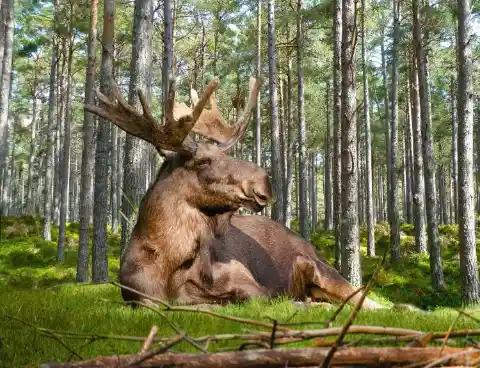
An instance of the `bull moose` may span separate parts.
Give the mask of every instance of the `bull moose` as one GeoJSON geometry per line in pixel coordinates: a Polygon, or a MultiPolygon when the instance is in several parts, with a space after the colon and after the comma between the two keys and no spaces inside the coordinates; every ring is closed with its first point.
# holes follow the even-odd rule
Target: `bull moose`
{"type": "MultiPolygon", "coordinates": [[[[110,99],[97,90],[96,94],[101,104],[84,106],[87,110],[115,124],[126,132],[151,143],[164,158],[156,179],[144,196],[139,206],[138,217],[121,263],[119,279],[122,284],[150,296],[186,304],[243,301],[253,296],[275,297],[283,294],[297,300],[304,300],[309,297],[319,300],[345,301],[356,289],[340,273],[316,255],[313,245],[280,224],[264,216],[235,214],[239,208],[247,208],[258,214],[274,197],[269,177],[264,169],[249,161],[230,157],[226,153],[244,136],[263,80],[251,77],[249,85],[249,94],[246,106],[233,126],[226,122],[217,108],[215,91],[219,83],[217,79],[211,80],[200,99],[195,90],[191,91],[193,107],[175,101],[175,80],[170,85],[163,122],[156,120],[151,113],[142,91],[138,91],[142,113],[126,103],[117,86],[113,82],[112,95],[114,99],[110,99]],[[188,135],[192,131],[206,139],[196,141],[188,135]],[[209,100],[211,109],[205,108],[209,100]]],[[[147,302],[145,298],[131,291],[121,290],[125,302],[147,302]]],[[[384,308],[367,297],[363,304],[363,308],[384,308]]],[[[354,303],[361,297],[358,292],[349,302],[354,303]]]]}

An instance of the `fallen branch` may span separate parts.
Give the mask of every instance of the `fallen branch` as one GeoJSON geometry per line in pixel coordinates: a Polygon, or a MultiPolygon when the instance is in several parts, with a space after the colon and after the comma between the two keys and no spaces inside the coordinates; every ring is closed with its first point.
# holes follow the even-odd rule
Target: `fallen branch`
{"type": "MultiPolygon", "coordinates": [[[[208,354],[194,354],[168,353],[161,355],[157,355],[143,362],[139,367],[160,367],[168,365],[179,366],[186,368],[191,367],[218,368],[216,367],[243,367],[297,367],[301,366],[306,367],[322,365],[330,350],[322,348],[301,348],[299,349],[271,349],[249,350],[208,354]]],[[[470,366],[471,363],[480,358],[480,349],[466,349],[445,347],[442,354],[442,347],[408,348],[389,348],[353,348],[339,349],[332,358],[331,365],[335,366],[352,365],[376,366],[397,365],[402,365],[442,358],[442,363],[454,365],[470,366]]],[[[118,367],[122,365],[129,365],[137,359],[136,354],[110,357],[99,357],[93,360],[72,362],[64,364],[44,364],[40,368],[114,367],[118,367]]]]}

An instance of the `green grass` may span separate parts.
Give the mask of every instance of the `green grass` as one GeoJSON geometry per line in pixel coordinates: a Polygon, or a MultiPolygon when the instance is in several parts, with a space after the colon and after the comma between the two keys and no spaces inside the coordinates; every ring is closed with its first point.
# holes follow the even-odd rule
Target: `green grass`
{"type": "MultiPolygon", "coordinates": [[[[54,361],[60,362],[78,358],[72,351],[84,358],[105,355],[133,353],[140,349],[142,343],[98,338],[94,339],[57,337],[63,344],[53,337],[40,332],[38,328],[94,334],[141,336],[146,336],[153,324],[159,326],[159,336],[172,336],[176,333],[158,314],[146,309],[133,310],[120,304],[106,301],[121,301],[119,290],[111,285],[78,285],[74,284],[78,233],[78,224],[71,224],[67,232],[67,245],[65,263],[58,266],[55,261],[58,228],[53,229],[53,242],[46,242],[41,239],[41,218],[25,217],[21,219],[3,218],[0,246],[0,367],[37,366],[41,363],[54,361]]],[[[381,272],[378,283],[373,290],[372,298],[387,304],[410,303],[433,311],[429,313],[393,310],[371,311],[361,311],[354,324],[364,324],[408,328],[425,331],[446,331],[458,317],[458,313],[451,308],[460,306],[457,227],[441,228],[445,276],[448,288],[440,294],[433,291],[429,284],[429,268],[428,257],[412,253],[412,228],[404,224],[402,238],[402,261],[398,264],[389,264],[381,272]]],[[[322,328],[321,322],[327,320],[334,313],[332,309],[318,307],[307,310],[300,310],[287,300],[279,298],[274,300],[254,299],[242,305],[232,305],[219,309],[221,313],[268,321],[273,318],[281,322],[293,317],[290,322],[315,322],[301,328],[322,328]]],[[[169,312],[169,319],[192,337],[224,333],[241,333],[254,327],[205,315],[181,312],[169,312]]],[[[119,266],[119,235],[108,233],[110,279],[116,280],[119,266]]],[[[333,253],[333,237],[330,232],[314,234],[312,241],[323,256],[331,262],[333,253]]],[[[378,254],[382,254],[388,234],[388,229],[383,223],[376,228],[378,254]]],[[[370,277],[380,257],[372,259],[362,256],[364,280],[370,277]]],[[[474,321],[463,317],[456,322],[455,329],[479,327],[474,321]]],[[[238,342],[211,343],[209,349],[220,350],[238,342]]],[[[339,327],[346,319],[351,309],[346,307],[334,324],[339,327]]],[[[183,343],[174,349],[185,351],[196,351],[191,345],[183,343]]],[[[362,230],[362,253],[365,245],[365,231],[362,230]]],[[[310,342],[302,343],[308,346],[310,342]]]]}

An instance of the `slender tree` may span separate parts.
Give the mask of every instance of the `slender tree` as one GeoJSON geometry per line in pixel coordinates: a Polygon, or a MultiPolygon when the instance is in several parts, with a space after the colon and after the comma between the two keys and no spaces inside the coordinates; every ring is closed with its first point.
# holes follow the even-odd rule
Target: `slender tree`
{"type": "MultiPolygon", "coordinates": [[[[130,67],[130,79],[128,103],[140,110],[140,103],[136,91],[137,87],[144,90],[148,101],[150,100],[150,79],[152,35],[153,4],[152,0],[136,0],[135,4],[132,37],[133,42],[132,49],[132,57],[130,67]]],[[[129,240],[136,218],[136,211],[145,192],[146,184],[144,174],[147,169],[147,164],[144,159],[143,153],[145,149],[145,145],[143,141],[127,133],[125,140],[124,167],[122,210],[124,217],[122,222],[121,251],[122,256],[129,240]]],[[[164,42],[169,44],[163,49],[169,54],[173,53],[173,26],[170,16],[165,22],[165,38],[164,42]]],[[[172,72],[171,64],[173,56],[164,56],[163,76],[164,80],[164,86],[169,84],[169,77],[172,72]]],[[[164,6],[171,11],[170,1],[165,1],[164,6]]]]}
{"type": "MultiPolygon", "coordinates": [[[[102,282],[108,280],[108,266],[107,245],[108,199],[108,188],[109,156],[111,148],[110,142],[110,133],[111,123],[101,119],[98,125],[96,150],[95,161],[95,181],[94,185],[93,228],[92,265],[92,282],[102,282]]],[[[104,0],[103,34],[102,45],[103,43],[101,65],[100,90],[105,96],[110,97],[112,93],[111,79],[113,74],[113,65],[115,13],[115,0],[104,0]]]]}
{"type": "MultiPolygon", "coordinates": [[[[95,120],[94,115],[86,110],[84,110],[83,137],[83,145],[81,170],[80,207],[79,241],[76,280],[78,282],[88,282],[89,256],[89,226],[93,203],[92,198],[93,191],[92,184],[95,155],[94,124],[95,120]]],[[[94,98],[93,91],[93,87],[95,83],[96,55],[98,8],[98,0],[91,0],[90,9],[90,23],[88,41],[88,59],[86,69],[85,93],[84,102],[86,105],[93,104],[94,98]]]]}
{"type": "MultiPolygon", "coordinates": [[[[257,95],[257,101],[255,109],[255,153],[256,161],[257,165],[261,166],[261,107],[260,101],[261,97],[259,92],[257,95]]],[[[257,0],[257,33],[256,56],[256,77],[259,78],[261,71],[261,44],[262,22],[262,0],[257,0]]]]}
{"type": "Polygon", "coordinates": [[[330,80],[327,80],[326,87],[326,108],[327,114],[325,142],[325,162],[324,166],[325,168],[324,181],[325,185],[324,186],[325,190],[324,203],[325,208],[324,227],[327,231],[333,228],[333,212],[332,189],[332,151],[331,122],[330,103],[331,105],[330,96],[330,80]]]}
{"type": "Polygon", "coordinates": [[[369,90],[367,69],[366,48],[366,39],[367,35],[365,26],[366,0],[362,0],[361,28],[362,38],[362,65],[363,87],[363,105],[365,125],[365,141],[366,151],[365,156],[366,195],[367,219],[367,253],[370,257],[375,256],[375,245],[373,203],[373,180],[371,154],[371,139],[370,116],[369,109],[370,111],[369,90]]]}
{"type": "Polygon", "coordinates": [[[389,209],[390,239],[391,255],[392,261],[398,261],[400,258],[400,227],[398,201],[397,156],[397,148],[398,140],[397,135],[398,113],[398,49],[397,51],[400,35],[399,12],[400,3],[399,0],[393,0],[393,17],[394,33],[392,49],[392,73],[391,96],[390,130],[389,159],[390,196],[389,203],[389,209]]]}
{"type": "Polygon", "coordinates": [[[337,270],[341,270],[341,257],[342,253],[341,244],[341,224],[342,213],[341,178],[341,110],[342,106],[341,102],[342,84],[341,54],[342,36],[342,0],[335,0],[334,4],[333,23],[333,117],[333,209],[335,237],[335,266],[337,270]]]}
{"type": "Polygon", "coordinates": [[[359,231],[358,218],[358,198],[357,191],[358,169],[356,164],[357,150],[356,144],[357,136],[356,132],[357,128],[356,83],[356,65],[355,61],[356,41],[356,0],[343,0],[342,19],[342,52],[341,56],[342,66],[342,127],[341,142],[342,153],[341,157],[342,217],[341,233],[342,241],[342,274],[353,285],[361,285],[359,231]]]}
{"type": "Polygon", "coordinates": [[[471,40],[472,36],[472,13],[470,0],[459,0],[457,4],[458,8],[458,36],[457,43],[458,79],[458,114],[458,208],[460,243],[460,268],[462,284],[462,299],[465,304],[472,304],[480,302],[480,295],[476,249],[474,196],[473,181],[473,80],[472,76],[473,64],[471,40]]]}
{"type": "Polygon", "coordinates": [[[452,175],[451,179],[453,192],[453,220],[456,224],[458,221],[458,130],[457,107],[457,95],[455,89],[455,81],[452,75],[451,82],[451,89],[450,93],[451,101],[451,109],[452,131],[452,175]]]}
{"type": "Polygon", "coordinates": [[[64,259],[64,251],[66,236],[66,227],[69,198],[70,170],[71,142],[71,103],[72,81],[72,74],[73,52],[74,45],[73,22],[73,3],[70,3],[70,12],[68,54],[67,67],[67,83],[65,105],[64,133],[62,167],[61,168],[61,179],[62,185],[61,189],[59,233],[57,247],[57,254],[56,258],[58,263],[63,263],[64,259]]]}
{"type": "Polygon", "coordinates": [[[435,178],[435,159],[433,145],[432,125],[430,109],[430,95],[429,84],[428,61],[423,39],[422,34],[418,8],[418,0],[412,0],[413,26],[413,36],[415,47],[415,53],[417,61],[417,68],[419,85],[420,109],[423,142],[422,147],[425,186],[425,190],[428,240],[430,256],[430,268],[432,280],[432,284],[435,289],[439,289],[444,287],[444,279],[442,265],[442,258],[439,240],[438,228],[438,224],[436,216],[437,206],[437,198],[435,178]]]}
{"type": "Polygon", "coordinates": [[[289,53],[286,88],[287,94],[287,148],[286,167],[285,190],[284,192],[285,196],[284,209],[285,207],[285,225],[289,228],[291,227],[292,211],[292,203],[293,179],[293,167],[295,159],[293,153],[294,136],[293,131],[293,110],[292,106],[293,98],[293,89],[292,85],[293,73],[292,60],[289,53]]]}

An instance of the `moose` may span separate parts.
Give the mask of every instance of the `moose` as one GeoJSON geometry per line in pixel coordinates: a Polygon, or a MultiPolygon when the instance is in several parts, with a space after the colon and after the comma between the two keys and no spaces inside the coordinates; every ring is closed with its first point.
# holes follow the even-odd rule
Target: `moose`
{"type": "MultiPolygon", "coordinates": [[[[126,103],[114,82],[110,99],[96,89],[99,105],[86,105],[85,109],[114,124],[125,131],[152,144],[164,159],[155,181],[148,189],[139,206],[137,221],[134,227],[121,264],[119,279],[122,284],[149,296],[184,304],[240,302],[255,296],[270,297],[285,295],[302,302],[307,299],[345,301],[357,290],[339,272],[317,256],[313,245],[279,223],[258,214],[274,197],[269,177],[264,169],[249,161],[228,156],[228,152],[245,134],[263,79],[250,77],[249,94],[246,106],[234,124],[229,124],[218,111],[215,92],[219,83],[218,79],[211,80],[200,99],[195,90],[191,90],[192,107],[175,101],[176,81],[172,79],[165,108],[164,121],[158,121],[153,117],[142,91],[137,91],[143,113],[126,103]],[[240,215],[236,213],[239,208],[251,209],[254,215],[240,215]],[[190,131],[204,138],[195,140],[189,136],[190,131]],[[209,101],[210,109],[205,107],[209,101]]],[[[122,297],[126,303],[149,303],[148,299],[130,290],[122,289],[122,297]]],[[[385,308],[366,297],[363,308],[385,308]]],[[[348,301],[355,304],[361,297],[358,292],[348,301]]]]}

